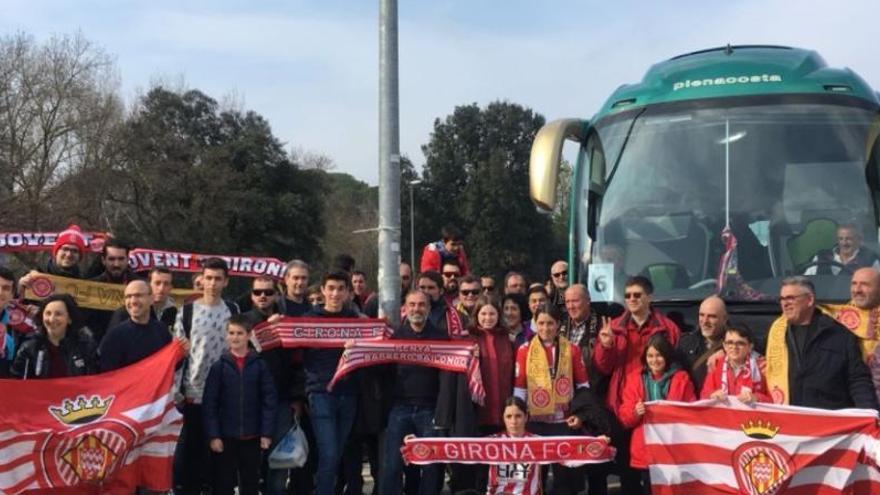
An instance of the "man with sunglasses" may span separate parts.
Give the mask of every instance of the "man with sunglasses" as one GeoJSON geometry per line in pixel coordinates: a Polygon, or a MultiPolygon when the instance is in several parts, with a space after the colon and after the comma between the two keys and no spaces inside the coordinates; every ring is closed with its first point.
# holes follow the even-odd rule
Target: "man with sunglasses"
{"type": "Polygon", "coordinates": [[[443,262],[441,274],[443,278],[443,286],[444,294],[448,302],[454,306],[458,303],[458,299],[459,279],[462,275],[462,271],[457,261],[453,260],[443,262]]]}
{"type": "Polygon", "coordinates": [[[482,288],[479,279],[472,275],[466,275],[460,279],[458,283],[459,287],[458,294],[459,298],[459,302],[456,308],[459,312],[467,314],[471,321],[475,321],[476,316],[474,312],[477,301],[482,292],[482,288]]]}
{"type": "Polygon", "coordinates": [[[562,310],[565,310],[565,292],[568,287],[568,263],[562,260],[558,260],[551,265],[550,275],[551,277],[548,286],[548,294],[551,301],[562,310]]]}
{"type": "MultiPolygon", "coordinates": [[[[641,358],[648,341],[653,335],[664,335],[673,347],[677,345],[681,331],[674,322],[651,306],[653,285],[650,280],[642,276],[635,276],[628,279],[624,287],[625,312],[613,320],[604,316],[598,339],[599,345],[595,345],[592,360],[594,369],[605,377],[610,377],[606,399],[607,407],[619,418],[623,391],[626,387],[626,380],[639,378],[638,370],[642,367],[641,358]]],[[[629,449],[632,431],[621,430],[613,434],[613,442],[618,450],[616,462],[619,467],[623,493],[636,493],[640,475],[637,471],[630,468],[629,449]]]]}

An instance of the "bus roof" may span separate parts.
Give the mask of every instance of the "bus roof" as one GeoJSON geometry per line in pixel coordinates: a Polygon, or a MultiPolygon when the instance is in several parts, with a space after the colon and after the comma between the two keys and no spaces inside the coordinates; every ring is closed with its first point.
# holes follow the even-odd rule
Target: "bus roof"
{"type": "Polygon", "coordinates": [[[850,69],[830,68],[816,51],[782,46],[756,45],[733,46],[729,45],[680,55],[651,66],[640,83],[624,85],[618,88],[606,102],[595,118],[642,106],[666,102],[746,95],[832,93],[857,97],[878,104],[878,96],[863,79],[850,69]]]}

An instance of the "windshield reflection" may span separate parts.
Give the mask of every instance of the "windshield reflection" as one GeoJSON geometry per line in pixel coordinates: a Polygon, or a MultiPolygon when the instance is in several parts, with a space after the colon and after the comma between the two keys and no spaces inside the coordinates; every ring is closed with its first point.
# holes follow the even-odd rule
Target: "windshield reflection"
{"type": "Polygon", "coordinates": [[[816,103],[797,103],[706,108],[701,105],[655,107],[629,117],[598,124],[595,139],[600,139],[607,164],[605,193],[598,202],[598,218],[592,263],[614,263],[616,300],[623,290],[617,286],[629,275],[644,274],[654,282],[656,299],[697,299],[716,292],[720,283],[722,294],[729,298],[750,300],[776,297],[781,278],[794,274],[812,274],[820,300],[847,300],[850,269],[833,266],[824,253],[835,248],[839,226],[847,226],[858,234],[862,253],[877,252],[878,234],[873,196],[866,179],[867,141],[876,139],[876,109],[816,103]]]}

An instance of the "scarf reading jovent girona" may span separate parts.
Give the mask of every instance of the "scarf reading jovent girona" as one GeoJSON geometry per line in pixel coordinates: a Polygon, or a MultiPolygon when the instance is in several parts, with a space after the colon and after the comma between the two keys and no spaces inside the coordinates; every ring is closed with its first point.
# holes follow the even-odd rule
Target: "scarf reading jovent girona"
{"type": "Polygon", "coordinates": [[[412,365],[428,366],[448,371],[466,373],[468,380],[468,387],[473,401],[482,405],[486,394],[482,381],[478,358],[472,355],[476,344],[468,341],[432,341],[410,340],[379,340],[370,342],[359,341],[352,347],[347,349],[340,360],[336,372],[328,386],[329,390],[343,376],[357,369],[369,366],[394,363],[412,365]]]}
{"type": "Polygon", "coordinates": [[[877,468],[878,431],[876,411],[859,409],[827,410],[759,403],[752,408],[731,398],[729,407],[711,400],[693,403],[659,402],[648,403],[644,429],[645,443],[654,495],[693,494],[801,495],[844,494],[854,495],[880,493],[880,472],[877,468]]]}
{"type": "Polygon", "coordinates": [[[615,449],[608,444],[606,440],[594,437],[580,436],[545,437],[530,436],[517,438],[509,437],[463,438],[410,438],[405,440],[402,451],[405,462],[419,465],[438,462],[445,463],[478,464],[502,464],[519,463],[542,464],[560,463],[570,467],[574,467],[586,464],[609,462],[614,458],[615,449]]]}

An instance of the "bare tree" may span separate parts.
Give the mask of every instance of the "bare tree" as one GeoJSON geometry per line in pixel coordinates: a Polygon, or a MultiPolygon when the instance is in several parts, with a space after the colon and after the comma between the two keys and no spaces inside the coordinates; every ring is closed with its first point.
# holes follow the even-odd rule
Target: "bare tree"
{"type": "Polygon", "coordinates": [[[112,58],[79,34],[54,37],[39,45],[31,36],[19,33],[0,38],[0,209],[5,227],[33,229],[55,227],[67,221],[78,220],[93,224],[100,219],[100,200],[102,188],[109,187],[99,170],[109,170],[113,161],[115,131],[122,120],[122,105],[117,95],[118,81],[112,58]],[[75,180],[80,173],[90,175],[90,180],[75,180]]]}

